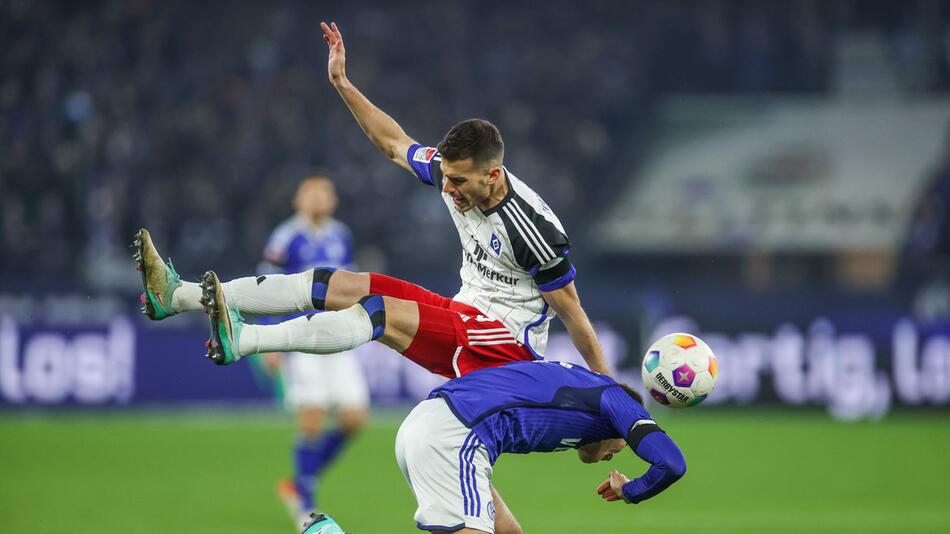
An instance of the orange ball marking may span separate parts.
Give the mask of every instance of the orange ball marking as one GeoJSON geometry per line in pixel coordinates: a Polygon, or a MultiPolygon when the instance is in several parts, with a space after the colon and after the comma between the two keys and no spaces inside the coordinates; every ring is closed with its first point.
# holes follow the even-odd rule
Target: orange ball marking
{"type": "Polygon", "coordinates": [[[687,349],[696,346],[696,342],[692,337],[684,335],[679,335],[674,340],[674,344],[682,348],[687,349]]]}

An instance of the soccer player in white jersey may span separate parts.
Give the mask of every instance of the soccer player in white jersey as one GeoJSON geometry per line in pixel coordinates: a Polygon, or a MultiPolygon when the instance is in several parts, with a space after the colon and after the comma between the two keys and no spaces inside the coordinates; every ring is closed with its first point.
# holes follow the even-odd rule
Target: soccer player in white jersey
{"type": "MultiPolygon", "coordinates": [[[[463,247],[460,290],[451,300],[403,280],[375,273],[356,273],[324,266],[297,274],[271,276],[259,284],[253,276],[222,283],[212,271],[205,274],[200,285],[182,281],[170,264],[164,263],[144,228],[136,237],[136,260],[144,278],[143,311],[154,320],[202,308],[211,317],[211,338],[207,343],[209,358],[220,364],[231,364],[246,355],[277,350],[330,355],[376,339],[432,372],[452,379],[478,369],[543,358],[550,320],[556,312],[591,371],[608,374],[602,350],[574,287],[575,270],[569,258],[571,246],[561,224],[541,198],[503,165],[504,145],[499,130],[486,120],[470,119],[453,126],[436,148],[418,144],[389,116],[375,106],[346,78],[343,37],[335,24],[320,23],[329,46],[328,77],[363,130],[384,154],[424,183],[438,188],[457,228],[463,247]],[[276,315],[309,310],[325,311],[273,325],[245,325],[240,314],[276,315]]],[[[492,487],[495,506],[503,502],[492,487]]],[[[496,532],[520,532],[506,527],[496,532]]]]}
{"type": "MultiPolygon", "coordinates": [[[[354,354],[346,352],[319,358],[298,352],[268,354],[265,361],[269,371],[282,373],[285,386],[285,405],[296,413],[297,437],[292,449],[294,477],[279,481],[278,493],[299,528],[316,508],[316,488],[321,474],[338,456],[348,441],[362,429],[368,417],[368,387],[354,354]],[[335,411],[337,426],[325,429],[325,421],[331,410],[335,411]]],[[[333,217],[338,202],[333,182],[326,176],[311,176],[300,182],[294,198],[295,213],[275,228],[266,244],[258,278],[263,284],[270,275],[308,271],[320,265],[353,270],[353,249],[351,233],[346,225],[333,217]]],[[[287,319],[292,316],[267,319],[287,319]]]]}
{"type": "MultiPolygon", "coordinates": [[[[392,118],[373,105],[347,78],[345,70],[345,49],[341,32],[335,24],[320,23],[329,48],[328,77],[363,130],[387,157],[423,182],[439,189],[458,231],[463,248],[460,291],[446,304],[443,297],[429,300],[431,294],[403,282],[377,281],[373,275],[340,274],[331,281],[330,294],[351,295],[379,294],[427,304],[434,303],[454,313],[440,313],[435,322],[444,323],[444,319],[461,320],[452,330],[461,337],[457,352],[452,352],[454,366],[447,370],[444,362],[433,362],[445,376],[457,376],[480,365],[472,363],[469,353],[496,352],[511,360],[539,358],[546,346],[549,318],[559,314],[579,352],[593,371],[608,373],[596,335],[580,304],[574,283],[575,271],[569,259],[570,243],[558,218],[538,195],[503,166],[504,146],[499,130],[486,120],[472,119],[455,125],[436,148],[417,144],[392,118]]],[[[417,335],[427,333],[432,315],[427,307],[409,305],[408,335],[403,340],[429,345],[417,335]]],[[[400,347],[409,349],[409,358],[434,359],[430,356],[415,354],[414,346],[400,347]]],[[[499,357],[495,354],[484,354],[488,360],[499,357]]]]}
{"type": "Polygon", "coordinates": [[[502,165],[504,146],[500,133],[490,122],[474,118],[455,125],[436,148],[417,144],[396,122],[366,99],[346,77],[344,43],[337,27],[321,23],[329,46],[328,76],[368,137],[395,163],[416,175],[423,183],[439,187],[463,245],[460,291],[451,300],[403,280],[375,273],[357,273],[323,266],[297,274],[274,275],[259,283],[253,276],[221,284],[212,271],[206,274],[202,285],[182,281],[170,264],[164,264],[146,230],[136,237],[136,258],[143,273],[145,313],[156,320],[181,312],[202,310],[201,297],[214,322],[208,355],[219,364],[230,364],[245,355],[271,351],[338,352],[377,339],[432,372],[452,379],[474,369],[501,365],[513,361],[541,359],[545,348],[550,318],[559,315],[574,344],[592,371],[608,373],[600,344],[580,301],[574,284],[575,270],[568,257],[571,246],[560,222],[540,197],[502,165]],[[245,325],[238,314],[275,315],[312,310],[337,312],[315,314],[274,325],[245,325]]]}

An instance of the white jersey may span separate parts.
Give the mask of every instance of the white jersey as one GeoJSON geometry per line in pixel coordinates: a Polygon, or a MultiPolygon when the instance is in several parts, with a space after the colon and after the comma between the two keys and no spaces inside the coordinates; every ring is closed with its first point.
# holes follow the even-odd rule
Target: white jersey
{"type": "MultiPolygon", "coordinates": [[[[458,231],[462,245],[461,288],[453,299],[478,309],[482,314],[501,323],[539,359],[543,353],[547,342],[549,323],[554,314],[542,296],[541,291],[551,291],[564,287],[575,278],[575,270],[568,258],[570,243],[559,220],[539,195],[504,168],[509,193],[495,206],[485,212],[476,206],[463,214],[456,209],[451,195],[441,193],[458,231]]],[[[441,157],[436,148],[416,144],[409,148],[407,159],[421,182],[442,189],[441,157]]]]}

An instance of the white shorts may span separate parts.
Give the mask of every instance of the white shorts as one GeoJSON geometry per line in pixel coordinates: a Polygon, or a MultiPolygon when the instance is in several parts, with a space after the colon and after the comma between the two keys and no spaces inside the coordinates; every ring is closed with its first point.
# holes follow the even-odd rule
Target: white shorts
{"type": "Polygon", "coordinates": [[[365,408],[369,403],[369,394],[365,379],[358,362],[353,354],[349,352],[328,355],[308,354],[294,352],[285,354],[282,370],[285,387],[285,405],[293,411],[303,407],[334,408],[365,408]]]}
{"type": "Polygon", "coordinates": [[[493,533],[495,514],[489,483],[492,475],[492,469],[487,450],[474,433],[459,421],[442,398],[424,400],[415,407],[402,423],[396,436],[395,449],[398,464],[413,492],[418,506],[414,517],[420,530],[453,532],[466,527],[493,533]]]}

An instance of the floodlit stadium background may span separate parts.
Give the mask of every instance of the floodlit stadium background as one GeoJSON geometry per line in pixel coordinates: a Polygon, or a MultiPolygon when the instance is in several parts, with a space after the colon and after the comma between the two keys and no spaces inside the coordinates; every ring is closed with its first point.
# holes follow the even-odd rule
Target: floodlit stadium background
{"type": "MultiPolygon", "coordinates": [[[[126,248],[134,231],[144,225],[183,275],[193,280],[210,267],[226,278],[252,273],[269,230],[287,215],[296,181],[315,170],[331,174],[342,198],[338,216],[355,232],[360,267],[399,276],[450,296],[458,286],[459,245],[441,201],[376,151],[328,84],[319,20],[336,20],[346,38],[349,77],[420,142],[435,144],[451,124],[474,115],[494,121],[505,136],[508,166],[545,198],[569,230],[581,296],[616,372],[637,386],[642,349],[665,332],[689,331],[704,337],[721,359],[718,388],[703,406],[682,414],[652,405],[651,410],[685,451],[690,472],[668,492],[637,507],[602,503],[592,492],[611,467],[581,465],[571,452],[500,459],[495,482],[528,532],[734,531],[950,531],[946,494],[950,430],[950,3],[933,0],[881,1],[512,2],[199,2],[138,0],[78,3],[0,0],[0,518],[2,532],[293,532],[272,487],[288,471],[292,418],[278,407],[272,384],[249,363],[219,369],[201,357],[206,325],[201,315],[152,323],[137,314],[138,279],[126,248]]],[[[324,481],[321,505],[355,534],[413,532],[413,500],[395,465],[391,444],[401,416],[439,380],[375,345],[361,351],[378,416],[324,481]]],[[[547,358],[578,360],[557,320],[547,358]]],[[[627,453],[613,464],[632,476],[644,463],[627,453]]]]}

